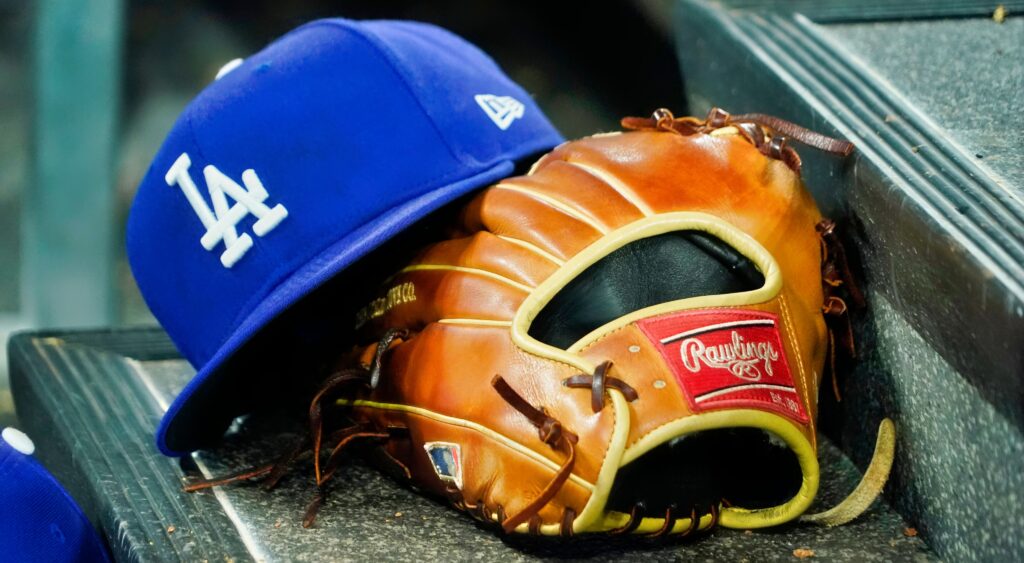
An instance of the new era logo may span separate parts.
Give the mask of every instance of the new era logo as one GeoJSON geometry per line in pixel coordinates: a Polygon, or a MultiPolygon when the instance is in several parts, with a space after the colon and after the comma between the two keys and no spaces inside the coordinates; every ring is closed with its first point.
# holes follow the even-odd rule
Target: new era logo
{"type": "Polygon", "coordinates": [[[525,107],[521,102],[509,96],[497,96],[489,94],[477,94],[474,99],[492,121],[502,130],[507,130],[515,119],[521,118],[524,115],[525,107]]]}

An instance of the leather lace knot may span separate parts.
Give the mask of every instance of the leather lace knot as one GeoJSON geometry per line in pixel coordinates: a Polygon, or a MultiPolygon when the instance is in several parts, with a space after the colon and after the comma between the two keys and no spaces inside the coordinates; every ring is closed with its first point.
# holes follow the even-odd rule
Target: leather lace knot
{"type": "Polygon", "coordinates": [[[624,381],[607,375],[612,365],[612,361],[605,361],[598,365],[593,374],[579,374],[561,381],[564,386],[572,388],[591,388],[591,405],[594,412],[599,412],[603,409],[605,402],[606,388],[612,388],[620,391],[629,403],[639,398],[637,391],[624,381]]]}
{"type": "MultiPolygon", "coordinates": [[[[539,438],[545,443],[551,446],[555,446],[564,438],[563,433],[563,428],[560,422],[550,417],[542,423],[539,429],[539,438]]],[[[575,435],[569,439],[575,440],[575,435]]]]}

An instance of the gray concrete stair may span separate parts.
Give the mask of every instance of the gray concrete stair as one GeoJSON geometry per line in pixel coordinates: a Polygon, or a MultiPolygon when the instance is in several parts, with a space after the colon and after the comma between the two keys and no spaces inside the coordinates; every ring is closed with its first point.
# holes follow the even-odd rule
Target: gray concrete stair
{"type": "Polygon", "coordinates": [[[862,356],[853,373],[841,380],[843,402],[822,398],[825,433],[862,468],[869,460],[878,418],[891,415],[898,423],[898,456],[887,496],[941,556],[954,560],[1024,560],[1024,206],[1024,179],[1020,147],[1024,139],[1024,21],[1020,3],[1004,3],[1011,16],[1000,24],[992,19],[993,4],[978,2],[821,2],[727,1],[712,3],[684,0],[676,3],[675,32],[691,110],[698,115],[714,104],[736,113],[765,112],[854,142],[859,150],[845,162],[804,149],[805,179],[827,214],[839,222],[868,297],[868,309],[854,319],[862,356]]]}

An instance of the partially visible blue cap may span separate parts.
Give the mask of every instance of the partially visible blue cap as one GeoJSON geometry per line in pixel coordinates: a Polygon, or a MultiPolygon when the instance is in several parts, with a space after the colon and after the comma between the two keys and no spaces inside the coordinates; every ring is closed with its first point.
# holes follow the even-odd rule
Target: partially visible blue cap
{"type": "Polygon", "coordinates": [[[230,417],[246,412],[250,394],[217,391],[225,362],[281,312],[322,283],[427,214],[458,197],[511,174],[515,161],[552,148],[563,140],[525,91],[511,81],[487,55],[462,39],[435,26],[411,22],[320,20],[296,29],[228,71],[198,95],[178,119],[139,188],[127,225],[127,252],[132,271],[150,309],[198,372],[170,407],[158,428],[157,445],[166,455],[183,455],[222,434],[230,417]]]}
{"type": "Polygon", "coordinates": [[[32,441],[23,433],[13,428],[5,428],[0,434],[0,553],[5,561],[62,561],[105,562],[109,560],[106,550],[95,530],[66,490],[31,455],[34,449],[32,441]]]}

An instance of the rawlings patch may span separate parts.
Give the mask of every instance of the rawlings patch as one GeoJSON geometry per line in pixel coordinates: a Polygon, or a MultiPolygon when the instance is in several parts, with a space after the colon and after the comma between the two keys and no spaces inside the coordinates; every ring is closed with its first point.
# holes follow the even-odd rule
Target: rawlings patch
{"type": "Polygon", "coordinates": [[[726,309],[685,311],[641,320],[636,323],[659,351],[674,374],[693,412],[701,412],[718,408],[734,408],[747,407],[774,411],[805,424],[808,418],[795,388],[779,334],[777,316],[757,311],[726,309]]]}
{"type": "Polygon", "coordinates": [[[461,491],[463,483],[462,474],[461,449],[459,445],[445,442],[429,442],[424,444],[424,448],[439,479],[443,482],[453,484],[461,491]]]}

